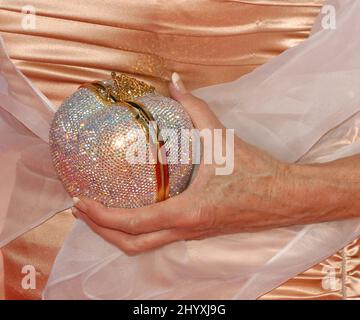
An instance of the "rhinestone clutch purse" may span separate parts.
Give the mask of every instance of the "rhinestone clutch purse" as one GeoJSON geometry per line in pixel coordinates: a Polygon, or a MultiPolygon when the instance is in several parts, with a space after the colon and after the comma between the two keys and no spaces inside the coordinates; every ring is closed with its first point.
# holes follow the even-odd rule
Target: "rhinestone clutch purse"
{"type": "Polygon", "coordinates": [[[179,103],[174,100],[158,94],[152,86],[123,74],[117,75],[112,72],[112,79],[85,84],[63,102],[55,114],[50,131],[50,149],[55,169],[67,192],[73,197],[88,197],[101,202],[106,206],[131,208],[138,207],[164,200],[183,191],[189,182],[192,172],[191,130],[193,126],[190,117],[179,103]]]}

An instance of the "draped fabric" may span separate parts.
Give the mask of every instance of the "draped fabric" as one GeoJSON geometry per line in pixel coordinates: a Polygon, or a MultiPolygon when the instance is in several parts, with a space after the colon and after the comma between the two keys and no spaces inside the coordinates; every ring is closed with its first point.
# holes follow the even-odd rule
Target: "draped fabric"
{"type": "MultiPolygon", "coordinates": [[[[148,24],[144,24],[155,34],[150,42],[154,44],[150,52],[156,52],[155,56],[157,59],[159,55],[164,61],[155,60],[154,65],[150,54],[147,53],[151,58],[147,57],[143,60],[139,57],[140,65],[145,66],[145,71],[142,70],[141,74],[144,74],[147,76],[151,75],[152,78],[158,86],[164,84],[164,80],[168,79],[170,73],[172,70],[180,71],[191,88],[200,87],[204,85],[201,81],[206,81],[206,84],[219,83],[237,78],[242,72],[246,72],[251,69],[243,69],[243,61],[262,61],[263,62],[275,53],[267,53],[269,46],[263,51],[261,46],[265,43],[260,41],[255,44],[260,47],[255,48],[260,52],[262,51],[264,54],[256,54],[256,50],[250,50],[250,54],[243,54],[243,57],[247,57],[244,59],[237,60],[230,55],[223,59],[223,62],[229,63],[229,65],[221,64],[223,56],[221,56],[221,53],[226,55],[230,50],[225,50],[231,47],[233,48],[233,45],[228,45],[228,47],[219,46],[218,38],[230,38],[229,43],[234,42],[234,40],[239,40],[239,41],[235,41],[240,48],[241,41],[238,38],[232,38],[232,33],[229,31],[229,27],[235,20],[230,19],[226,21],[213,14],[216,10],[212,11],[209,9],[210,6],[205,9],[209,9],[209,14],[204,16],[214,17],[215,21],[220,24],[219,28],[212,32],[211,43],[214,44],[214,47],[210,46],[210,42],[208,38],[203,44],[198,38],[207,38],[208,36],[209,30],[204,30],[204,25],[200,25],[203,22],[200,18],[199,25],[190,29],[188,24],[178,23],[176,19],[165,20],[162,24],[154,24],[154,20],[157,22],[158,19],[149,20],[149,17],[154,18],[154,12],[148,16],[148,20],[146,20],[146,17],[141,17],[141,21],[149,21],[148,24]],[[168,45],[165,51],[160,51],[162,43],[165,41],[166,36],[171,35],[174,28],[174,22],[180,30],[176,36],[179,41],[181,43],[182,34],[180,33],[185,30],[193,32],[193,36],[187,37],[189,38],[189,46],[187,47],[183,43],[181,46],[184,50],[182,51],[176,47],[177,44],[174,44],[174,37],[170,37],[172,46],[168,45]],[[215,66],[214,68],[205,68],[200,60],[197,61],[195,53],[201,51],[200,46],[203,50],[203,57],[209,60],[211,64],[214,63],[215,66]],[[191,61],[195,61],[196,73],[194,70],[192,65],[188,66],[191,63],[186,62],[186,51],[191,53],[191,61]],[[169,57],[171,51],[173,55],[179,54],[180,62],[171,60],[174,60],[172,57],[169,57]],[[150,66],[159,66],[163,70],[163,73],[157,71],[157,69],[150,66]],[[197,37],[197,41],[194,41],[192,46],[190,40],[193,37],[197,37]],[[174,47],[174,51],[170,50],[170,53],[168,53],[169,47],[174,47]],[[240,69],[236,69],[237,65],[241,65],[242,71],[240,69]],[[216,77],[213,77],[213,70],[216,70],[216,77]],[[195,45],[200,44],[197,49],[195,45]],[[204,46],[204,43],[208,45],[204,46]],[[164,62],[162,65],[160,62],[164,62]]],[[[104,280],[102,277],[104,276],[104,271],[111,271],[108,273],[121,278],[121,271],[131,271],[135,265],[135,273],[128,272],[127,277],[131,278],[130,276],[133,275],[135,278],[138,275],[144,276],[144,273],[141,273],[141,268],[144,266],[158,266],[154,263],[153,257],[151,255],[145,255],[137,260],[135,263],[110,246],[110,247],[100,239],[95,238],[94,235],[88,231],[85,226],[78,222],[65,244],[65,248],[64,248],[58,260],[47,290],[46,297],[58,297],[62,295],[67,295],[66,297],[85,297],[99,298],[100,297],[120,298],[126,296],[126,289],[123,288],[125,291],[108,291],[109,287],[107,281],[102,281],[100,279],[104,280]],[[76,253],[82,255],[84,264],[79,264],[80,260],[71,261],[73,257],[77,257],[76,253]],[[84,242],[81,241],[91,241],[95,245],[91,248],[84,248],[84,242]],[[68,282],[63,280],[71,274],[71,281],[68,282]],[[75,264],[75,269],[69,269],[69,264],[75,264]],[[81,251],[72,251],[76,248],[81,251]],[[80,291],[75,291],[73,289],[78,288],[80,291]],[[99,287],[99,279],[102,286],[99,287]],[[82,277],[76,276],[76,273],[82,277]],[[80,244],[80,247],[77,247],[78,244],[80,244]],[[77,271],[76,268],[79,268],[77,271]]],[[[20,54],[29,53],[32,59],[44,54],[43,59],[34,62],[33,66],[37,65],[41,67],[41,64],[45,62],[41,68],[49,68],[48,70],[51,70],[50,66],[45,64],[55,64],[59,62],[60,65],[55,67],[54,73],[54,78],[65,80],[62,73],[67,70],[73,69],[74,72],[80,74],[79,78],[73,77],[73,74],[66,80],[83,82],[84,80],[88,80],[88,78],[101,78],[104,77],[104,70],[108,70],[109,64],[106,64],[108,57],[105,53],[107,50],[106,45],[102,48],[103,44],[100,39],[105,33],[101,32],[104,24],[107,27],[106,21],[101,21],[97,26],[96,30],[100,29],[98,33],[96,32],[85,34],[85,32],[81,32],[81,37],[83,40],[85,37],[86,41],[90,41],[88,37],[95,37],[95,41],[101,43],[100,48],[101,54],[98,55],[98,60],[95,54],[97,50],[90,50],[93,47],[90,46],[85,54],[81,51],[83,48],[79,48],[79,45],[71,50],[72,55],[70,54],[70,49],[63,43],[57,48],[55,44],[51,47],[46,47],[39,52],[40,54],[33,54],[33,50],[16,51],[16,52],[21,52],[20,54]],[[94,72],[93,67],[91,63],[105,64],[94,72]],[[57,56],[52,60],[46,57],[50,54],[57,56]],[[64,60],[61,60],[61,53],[67,53],[63,55],[64,60]],[[70,65],[69,69],[66,68],[67,65],[70,65]],[[96,57],[91,59],[88,56],[96,57]],[[96,74],[95,77],[91,76],[96,74]],[[52,50],[54,48],[58,50],[52,50]],[[75,55],[74,53],[79,53],[75,55]],[[78,65],[83,63],[83,65],[78,65]],[[99,38],[96,38],[97,35],[99,38]]],[[[254,257],[248,261],[249,273],[256,271],[254,268],[250,268],[250,266],[259,266],[274,255],[274,250],[299,235],[299,227],[287,230],[277,230],[261,235],[259,233],[254,239],[252,236],[246,235],[246,239],[242,239],[241,250],[238,253],[237,259],[243,261],[244,259],[242,257],[248,257],[250,252],[254,257]],[[256,239],[258,247],[254,248],[250,245],[256,239]],[[270,247],[268,244],[272,241],[277,243],[271,243],[270,247]],[[277,242],[273,240],[276,238],[280,241],[277,242]]],[[[318,244],[319,248],[325,244],[325,236],[332,233],[338,236],[336,245],[334,243],[326,243],[326,249],[323,253],[324,256],[320,256],[319,253],[313,252],[307,257],[308,261],[312,261],[311,264],[321,260],[351,240],[351,237],[356,235],[356,225],[348,222],[340,223],[340,224],[329,224],[322,228],[324,234],[324,239],[317,239],[316,233],[310,233],[317,230],[317,228],[312,229],[310,228],[305,229],[308,232],[308,237],[307,240],[315,241],[315,244],[318,244]],[[354,228],[352,233],[344,235],[345,231],[352,227],[354,228]],[[315,240],[319,240],[318,243],[315,240]]],[[[224,287],[220,287],[221,291],[219,293],[222,293],[222,297],[228,297],[229,294],[234,294],[234,297],[237,297],[239,294],[239,284],[242,284],[243,291],[239,297],[249,297],[252,298],[261,294],[261,291],[263,294],[265,289],[250,285],[255,281],[257,284],[265,282],[269,289],[272,286],[276,285],[274,283],[279,283],[281,277],[282,281],[286,280],[283,274],[277,278],[275,277],[262,278],[265,275],[259,271],[263,269],[260,268],[257,270],[259,272],[252,279],[256,279],[247,282],[247,285],[243,282],[244,279],[240,279],[240,282],[237,281],[225,282],[224,287]],[[246,290],[247,286],[249,289],[246,290]]],[[[325,121],[320,123],[319,130],[306,136],[305,142],[302,142],[297,150],[292,150],[286,144],[281,144],[281,141],[277,139],[270,141],[268,139],[266,145],[262,141],[263,147],[270,149],[276,156],[295,161],[296,158],[306,152],[311,144],[315,143],[318,138],[328,130],[324,127],[325,121]]],[[[256,1],[250,4],[249,1],[240,1],[239,3],[231,3],[231,5],[243,5],[250,10],[246,11],[245,9],[244,13],[256,13],[256,10],[252,11],[257,6],[267,6],[270,8],[267,14],[271,16],[271,9],[275,9],[271,6],[279,5],[279,7],[284,8],[289,11],[286,12],[290,14],[291,10],[296,8],[296,11],[292,12],[298,14],[304,7],[307,10],[311,8],[319,9],[315,7],[312,7],[309,1],[256,1]]],[[[251,36],[251,39],[261,38],[262,28],[270,26],[270,29],[276,30],[278,24],[276,24],[276,19],[266,20],[265,17],[244,25],[250,28],[243,28],[241,24],[241,28],[238,27],[238,32],[243,33],[243,37],[240,38],[248,41],[248,42],[244,42],[251,47],[252,41],[247,36],[251,36]]],[[[217,242],[210,241],[209,243],[214,244],[214,248],[218,248],[218,252],[225,251],[222,257],[219,253],[216,258],[216,255],[212,255],[212,258],[216,259],[213,262],[216,265],[218,258],[226,258],[224,263],[231,267],[230,258],[234,255],[235,249],[239,249],[238,239],[235,237],[224,238],[223,243],[221,239],[216,240],[217,242]]],[[[335,121],[341,122],[342,116],[344,120],[346,117],[345,115],[347,112],[349,116],[357,109],[353,103],[348,103],[352,101],[343,96],[338,97],[336,95],[339,95],[339,92],[341,93],[341,89],[344,90],[344,86],[339,89],[339,91],[335,91],[332,97],[336,97],[336,102],[346,103],[346,110],[341,111],[337,109],[337,111],[335,112],[334,109],[337,107],[335,104],[330,104],[330,107],[327,110],[330,113],[334,112],[338,116],[336,119],[330,117],[333,122],[328,123],[328,129],[335,125],[335,121]]],[[[183,243],[175,244],[172,249],[166,251],[167,249],[161,250],[158,256],[157,254],[155,255],[161,259],[165,259],[165,262],[169,259],[173,258],[173,261],[177,261],[181,267],[182,264],[180,257],[187,254],[187,248],[183,246],[183,243]],[[176,257],[172,253],[176,252],[176,257]]],[[[212,107],[220,114],[226,114],[222,119],[226,125],[228,115],[232,114],[219,103],[215,96],[209,97],[206,94],[206,91],[203,91],[203,96],[210,99],[207,100],[212,101],[212,107]]],[[[47,84],[42,84],[42,76],[38,77],[33,77],[40,87],[43,85],[45,89],[44,92],[51,96],[51,94],[56,94],[57,91],[55,89],[58,86],[58,82],[55,82],[53,87],[49,90],[49,93],[46,92],[46,87],[50,88],[51,82],[47,81],[47,84]]],[[[351,84],[351,80],[355,80],[352,75],[345,72],[347,70],[340,69],[341,66],[338,66],[340,68],[332,71],[337,72],[337,76],[340,76],[344,82],[345,85],[351,84]]],[[[180,18],[189,16],[192,17],[192,15],[199,12],[191,4],[187,7],[175,7],[175,9],[182,9],[179,12],[183,13],[180,18]]],[[[261,81],[261,75],[267,74],[265,67],[256,75],[245,80],[239,86],[241,88],[242,84],[246,83],[243,85],[245,89],[252,88],[251,79],[258,79],[259,73],[261,81]]],[[[257,140],[259,136],[263,136],[260,133],[257,138],[255,134],[252,134],[249,128],[241,128],[241,131],[240,135],[244,134],[248,140],[254,139],[257,144],[262,144],[257,140]]],[[[89,27],[88,12],[84,13],[81,19],[75,13],[68,10],[65,12],[76,20],[79,19],[83,23],[85,21],[86,27],[89,27]]],[[[130,66],[130,69],[125,69],[125,71],[137,74],[136,69],[133,67],[136,66],[135,60],[127,59],[125,64],[124,61],[119,61],[121,66],[130,66]]],[[[329,154],[318,153],[317,155],[315,152],[312,156],[313,161],[317,157],[318,161],[329,160],[329,154]]],[[[297,258],[297,260],[291,259],[291,260],[296,260],[295,264],[298,264],[298,272],[301,271],[300,267],[305,268],[306,267],[306,261],[299,260],[298,257],[292,257],[288,255],[287,258],[297,258]]],[[[47,36],[48,29],[50,32],[55,32],[55,29],[52,30],[49,28],[45,30],[42,30],[43,34],[38,34],[38,28],[34,32],[39,37],[44,37],[47,36]]],[[[54,17],[64,19],[64,12],[62,10],[54,10],[54,17]]],[[[301,81],[295,83],[299,86],[299,95],[296,95],[296,91],[290,93],[295,94],[291,96],[295,100],[295,97],[300,98],[301,89],[304,90],[304,87],[301,87],[301,81]]],[[[347,154],[347,152],[357,152],[356,145],[353,150],[346,149],[341,151],[337,156],[343,156],[347,154]]],[[[131,50],[128,48],[124,50],[123,47],[117,48],[121,53],[123,50],[125,52],[123,56],[129,58],[128,52],[134,49],[131,47],[131,50]]],[[[305,120],[312,120],[305,123],[312,129],[317,122],[308,117],[305,120]]],[[[143,278],[147,290],[151,290],[151,279],[143,278]]],[[[280,85],[274,87],[277,89],[273,92],[273,96],[270,95],[270,97],[274,97],[281,90],[286,89],[280,85]]],[[[137,19],[133,16],[128,21],[125,22],[131,24],[137,32],[136,26],[134,27],[137,19]]],[[[36,73],[35,69],[28,68],[26,72],[26,63],[22,66],[27,74],[36,73]]],[[[34,49],[35,53],[38,48],[31,46],[34,45],[34,41],[26,43],[28,49],[34,49]]],[[[349,59],[349,68],[352,62],[354,65],[352,65],[356,73],[356,59],[349,59]]],[[[274,273],[276,268],[276,263],[263,271],[272,271],[274,273]]],[[[47,5],[44,10],[40,10],[40,16],[46,16],[46,12],[49,12],[47,5]]],[[[298,241],[296,249],[304,250],[304,243],[299,243],[298,241]]],[[[245,100],[248,104],[245,103],[245,108],[250,106],[250,102],[252,102],[247,96],[245,100]]],[[[57,28],[56,32],[64,32],[70,28],[57,28]]],[[[305,101],[300,101],[297,107],[306,106],[306,98],[305,101]]],[[[90,12],[96,12],[91,10],[92,4],[96,3],[94,1],[88,1],[90,12]]],[[[55,37],[54,43],[60,39],[63,40],[63,34],[59,36],[55,37]]],[[[166,6],[160,8],[165,11],[160,11],[164,13],[164,17],[167,17],[166,6]]],[[[192,276],[198,276],[199,275],[196,270],[188,269],[192,271],[192,276]]],[[[106,35],[109,35],[113,43],[115,38],[106,30],[106,35]]],[[[300,51],[300,54],[296,55],[300,60],[302,55],[306,50],[300,51]]],[[[265,128],[259,128],[258,125],[253,126],[253,131],[255,131],[255,127],[261,131],[265,128]]],[[[139,288],[132,288],[134,295],[129,297],[136,297],[136,290],[134,290],[139,288]]],[[[320,80],[325,80],[320,77],[319,79],[315,77],[312,80],[319,80],[316,84],[320,83],[320,80]]],[[[349,86],[349,93],[353,87],[356,85],[356,82],[349,86]]],[[[186,290],[186,285],[183,287],[185,291],[179,291],[180,296],[183,293],[184,295],[186,290]]],[[[207,252],[207,248],[211,249],[205,245],[203,248],[203,253],[207,252]]],[[[159,289],[157,286],[161,284],[160,278],[154,288],[159,289]]],[[[143,44],[146,50],[147,42],[138,40],[143,44]]],[[[130,46],[132,46],[133,42],[129,41],[129,38],[125,37],[130,46]]],[[[53,102],[60,98],[56,96],[52,96],[53,102]]],[[[304,133],[305,128],[300,126],[299,131],[304,133]]],[[[168,274],[169,278],[162,278],[162,282],[165,279],[170,280],[171,279],[171,274],[168,274]]],[[[271,136],[275,138],[276,134],[279,136],[283,135],[278,132],[271,136]]],[[[285,110],[284,105],[280,105],[279,108],[281,110],[285,110]]],[[[266,91],[268,88],[263,86],[269,98],[269,91],[266,91]]],[[[318,72],[320,75],[321,67],[313,72],[318,72]]],[[[249,275],[247,272],[245,267],[243,275],[249,275]]],[[[202,275],[211,277],[215,275],[210,273],[206,275],[202,275]]],[[[351,1],[344,1],[349,6],[351,5],[351,1]]],[[[222,9],[230,14],[230,11],[233,12],[233,8],[227,12],[225,8],[222,9]]],[[[301,37],[305,36],[303,31],[300,31],[301,37]]],[[[280,42],[273,40],[276,45],[279,45],[280,42]]],[[[141,2],[134,2],[137,5],[141,6],[141,2]]],[[[337,79],[334,74],[334,78],[329,79],[333,81],[337,79]]],[[[159,8],[155,7],[154,10],[157,12],[159,11],[159,8]]],[[[106,20],[106,15],[99,15],[106,20]]],[[[228,270],[232,275],[235,270],[228,270]]],[[[196,294],[201,294],[201,291],[198,292],[194,292],[196,298],[196,294]]],[[[164,296],[174,298],[176,295],[164,296]]],[[[291,69],[291,64],[288,64],[288,70],[291,69]]],[[[336,157],[333,153],[330,154],[330,157],[336,157]]],[[[198,267],[201,269],[201,263],[198,262],[198,267]]],[[[84,30],[77,26],[76,30],[84,30]]],[[[331,146],[326,149],[327,152],[329,152],[331,146]]],[[[172,272],[178,271],[177,268],[173,269],[172,272]]],[[[7,10],[12,11],[11,5],[7,10]]],[[[269,128],[269,126],[264,125],[261,127],[269,128]]],[[[231,92],[231,85],[227,87],[231,92]]],[[[196,6],[198,4],[197,2],[192,2],[196,6]]],[[[280,29],[282,32],[288,28],[280,29]]],[[[282,102],[285,103],[287,99],[283,99],[282,102]]],[[[268,104],[274,106],[275,102],[268,104]]],[[[210,281],[208,284],[216,285],[210,281]]],[[[10,32],[5,31],[5,36],[10,32]]],[[[349,138],[346,137],[345,141],[349,141],[349,138]]],[[[290,267],[285,272],[290,272],[290,267]]],[[[131,10],[123,10],[129,13],[131,10]]],[[[324,151],[324,147],[320,148],[320,150],[324,151]]],[[[321,36],[323,40],[326,35],[321,36]]],[[[123,38],[121,44],[125,43],[123,38]]],[[[257,122],[264,124],[261,120],[257,122]]],[[[17,3],[16,1],[11,2],[13,4],[17,3]]],[[[313,41],[313,51],[315,46],[313,41]]],[[[292,46],[288,42],[287,46],[292,46]]],[[[302,237],[305,233],[300,233],[302,237]]],[[[266,38],[270,36],[266,35],[264,38],[266,38]]],[[[354,89],[356,99],[356,90],[354,89]]],[[[195,255],[201,258],[201,255],[195,255]]],[[[294,276],[296,273],[292,270],[294,276]]],[[[22,46],[23,42],[19,41],[22,46]]],[[[248,15],[244,15],[244,17],[248,17],[248,15]]],[[[274,77],[276,79],[276,71],[274,77]]],[[[292,73],[290,73],[290,77],[292,77],[292,73]]],[[[35,131],[37,127],[34,125],[35,131]]],[[[296,138],[290,134],[292,138],[296,138]]],[[[259,10],[264,13],[264,10],[259,10]]],[[[16,29],[16,24],[13,25],[16,29]]],[[[285,61],[290,61],[285,58],[285,61]]],[[[66,86],[63,86],[66,91],[66,86]]],[[[15,63],[17,61],[15,56],[15,63]]],[[[202,95],[201,90],[199,94],[202,95]]],[[[311,110],[308,111],[310,115],[311,110]]],[[[191,248],[191,241],[189,245],[191,248]]],[[[166,270],[170,272],[171,269],[166,270]]],[[[311,266],[310,262],[308,267],[311,266]]],[[[132,37],[130,37],[130,40],[132,40],[132,37]]],[[[114,61],[116,65],[116,59],[114,61]]],[[[279,73],[277,73],[277,76],[279,76],[279,73]]],[[[312,108],[314,105],[310,105],[312,108]]],[[[294,123],[297,123],[295,119],[294,123]]],[[[197,250],[201,250],[198,247],[197,250]]],[[[290,273],[287,275],[288,278],[290,273]]],[[[217,4],[213,6],[216,7],[217,4]]],[[[50,5],[50,10],[52,5],[50,5]]],[[[318,41],[323,44],[323,42],[318,41]]],[[[283,47],[284,50],[286,46],[283,47]]],[[[11,53],[11,48],[10,48],[10,53],[11,53]]],[[[136,54],[142,56],[138,53],[136,54]]],[[[340,57],[344,59],[345,57],[340,57]]],[[[313,95],[312,97],[317,97],[313,95]]],[[[114,289],[119,290],[119,288],[114,289]]],[[[108,41],[108,38],[105,39],[108,41]]],[[[252,69],[254,66],[251,66],[252,69]]],[[[229,125],[231,122],[228,122],[229,125]]],[[[348,143],[345,144],[345,147],[348,143]]],[[[239,270],[236,270],[237,273],[239,270]]],[[[274,64],[272,66],[274,68],[274,64]]],[[[206,259],[204,261],[207,262],[206,259]]]]}
{"type": "MultiPolygon", "coordinates": [[[[155,85],[161,91],[166,92],[166,83],[172,71],[179,71],[189,89],[235,79],[248,72],[290,47],[297,45],[307,37],[324,0],[240,1],[233,2],[197,1],[164,1],[149,5],[148,1],[108,1],[107,5],[97,0],[61,1],[61,5],[53,1],[39,0],[26,1],[12,0],[0,0],[0,32],[6,42],[6,48],[13,62],[56,106],[80,84],[86,81],[106,77],[110,70],[124,71],[143,78],[155,85]],[[24,29],[22,23],[30,22],[25,13],[29,10],[36,13],[36,28],[24,29]]],[[[47,279],[56,255],[74,220],[70,212],[64,212],[60,219],[54,218],[4,247],[7,298],[39,298],[47,279]],[[39,272],[36,290],[24,290],[21,286],[21,267],[27,264],[34,265],[39,272]]]]}
{"type": "Polygon", "coordinates": [[[261,299],[329,299],[333,300],[350,299],[360,299],[360,238],[349,244],[343,249],[325,260],[301,274],[289,280],[282,285],[261,297],[261,299]]]}
{"type": "Polygon", "coordinates": [[[151,1],[140,0],[134,1],[62,0],[60,5],[57,1],[41,0],[0,0],[0,31],[7,45],[7,49],[12,60],[56,106],[80,84],[95,79],[101,79],[108,76],[111,70],[127,72],[151,82],[161,91],[166,92],[166,83],[174,71],[179,72],[190,89],[233,80],[250,71],[288,48],[298,44],[307,37],[323,0],[208,1],[197,0],[151,1]],[[34,30],[23,12],[28,10],[27,5],[31,5],[36,14],[34,30]],[[27,21],[30,27],[24,31],[27,21]]]}
{"type": "MultiPolygon", "coordinates": [[[[359,219],[272,230],[254,234],[238,234],[197,241],[178,242],[137,257],[128,257],[90,232],[80,220],[69,235],[56,261],[43,297],[51,299],[65,297],[103,299],[139,298],[143,299],[162,298],[180,299],[187,298],[214,298],[253,299],[277,286],[287,279],[327,257],[358,237],[360,230],[359,219]]],[[[237,133],[247,141],[257,145],[284,161],[323,162],[360,152],[358,140],[351,139],[347,133],[352,132],[351,128],[358,126],[358,114],[360,103],[359,81],[360,61],[354,39],[354,30],[360,29],[358,18],[360,3],[355,1],[337,1],[338,23],[336,31],[321,29],[305,42],[275,58],[251,74],[233,82],[198,90],[194,93],[207,101],[221,120],[227,127],[235,127],[237,133]],[[344,49],[335,56],[331,53],[339,47],[344,49]],[[335,149],[333,137],[338,137],[335,149]]]]}

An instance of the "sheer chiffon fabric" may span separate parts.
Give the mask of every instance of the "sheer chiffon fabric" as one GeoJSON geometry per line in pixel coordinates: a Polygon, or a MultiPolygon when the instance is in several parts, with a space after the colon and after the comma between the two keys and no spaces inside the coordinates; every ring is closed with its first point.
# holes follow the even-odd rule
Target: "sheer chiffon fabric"
{"type": "MultiPolygon", "coordinates": [[[[44,299],[159,299],[225,298],[232,299],[254,299],[332,254],[360,235],[360,219],[277,229],[253,234],[237,234],[196,241],[178,242],[136,257],[129,257],[96,235],[82,221],[77,221],[60,251],[44,293],[44,299]]],[[[360,3],[354,0],[329,1],[337,7],[337,30],[315,30],[311,38],[267,63],[249,75],[233,82],[196,90],[195,94],[208,102],[225,126],[234,128],[241,138],[266,150],[279,159],[291,162],[325,162],[360,152],[359,135],[360,89],[360,43],[356,40],[360,27],[360,3]]],[[[19,234],[40,223],[55,213],[71,206],[71,201],[63,189],[52,168],[47,145],[47,131],[54,110],[49,103],[12,64],[2,48],[0,67],[0,174],[6,178],[0,181],[2,230],[0,245],[4,245],[19,234]]]]}
{"type": "Polygon", "coordinates": [[[55,110],[47,99],[38,91],[32,85],[12,64],[5,52],[3,43],[0,37],[0,154],[1,173],[0,188],[0,228],[1,232],[0,247],[19,235],[42,222],[67,205],[71,206],[71,200],[64,190],[53,169],[48,149],[48,137],[49,127],[55,110]]]}

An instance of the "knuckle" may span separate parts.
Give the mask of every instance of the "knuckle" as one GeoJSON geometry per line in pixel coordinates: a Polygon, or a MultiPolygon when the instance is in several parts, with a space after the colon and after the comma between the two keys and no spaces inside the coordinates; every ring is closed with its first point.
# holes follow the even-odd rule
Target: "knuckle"
{"type": "Polygon", "coordinates": [[[214,211],[208,208],[199,208],[197,212],[197,225],[198,225],[200,229],[204,229],[206,230],[214,228],[216,221],[214,211]]]}
{"type": "Polygon", "coordinates": [[[188,228],[195,228],[199,226],[201,221],[200,220],[200,209],[193,207],[195,208],[191,208],[186,211],[184,215],[183,213],[179,218],[180,221],[182,226],[188,228]]]}
{"type": "Polygon", "coordinates": [[[138,219],[135,217],[130,217],[126,226],[125,225],[126,232],[135,235],[137,235],[141,233],[141,226],[138,219]]]}
{"type": "Polygon", "coordinates": [[[101,226],[99,226],[99,225],[95,223],[90,220],[85,222],[87,222],[87,223],[95,233],[100,234],[101,234],[102,228],[101,230],[101,226]]]}
{"type": "Polygon", "coordinates": [[[189,94],[188,95],[184,97],[183,102],[184,103],[188,105],[195,106],[207,105],[206,104],[202,99],[201,99],[193,95],[189,94]]]}
{"type": "MultiPolygon", "coordinates": [[[[141,230],[140,229],[139,221],[138,220],[134,215],[126,213],[121,213],[121,214],[116,217],[116,218],[112,220],[112,225],[111,227],[124,232],[128,234],[135,235],[139,234],[141,230]]],[[[118,214],[118,212],[114,212],[114,214],[118,214]]]]}
{"type": "Polygon", "coordinates": [[[207,107],[207,104],[202,100],[196,97],[195,96],[192,100],[192,105],[197,108],[199,109],[203,109],[203,108],[207,107]]]}
{"type": "Polygon", "coordinates": [[[207,108],[208,106],[206,102],[198,98],[195,99],[197,99],[196,102],[197,106],[200,108],[207,108]]]}
{"type": "Polygon", "coordinates": [[[91,217],[92,220],[96,223],[100,225],[103,225],[104,220],[102,214],[102,213],[99,209],[95,208],[93,208],[89,213],[91,217]]]}
{"type": "Polygon", "coordinates": [[[135,256],[139,254],[141,253],[136,250],[132,249],[123,249],[124,253],[128,256],[135,256]]]}
{"type": "Polygon", "coordinates": [[[134,256],[140,254],[142,251],[140,246],[128,243],[126,243],[126,242],[119,246],[128,256],[134,256]]]}

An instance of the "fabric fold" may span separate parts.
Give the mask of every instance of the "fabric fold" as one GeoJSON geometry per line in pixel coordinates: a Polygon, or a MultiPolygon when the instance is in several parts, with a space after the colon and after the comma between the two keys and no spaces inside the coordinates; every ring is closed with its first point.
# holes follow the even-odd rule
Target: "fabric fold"
{"type": "Polygon", "coordinates": [[[66,193],[53,168],[48,145],[48,134],[51,121],[55,110],[50,103],[12,63],[6,53],[2,39],[0,38],[0,174],[0,247],[49,218],[56,213],[72,205],[71,199],[66,193]]]}
{"type": "MultiPolygon", "coordinates": [[[[58,257],[44,294],[44,299],[57,299],[66,297],[88,299],[254,299],[332,254],[360,235],[360,219],[349,220],[285,228],[250,234],[238,234],[197,241],[178,242],[137,257],[128,257],[92,233],[84,223],[77,222],[58,257]],[[91,248],[84,248],[91,243],[91,248]]],[[[317,30],[310,39],[297,47],[289,50],[249,75],[233,82],[196,90],[195,94],[207,101],[225,126],[234,128],[241,138],[266,150],[283,161],[308,163],[328,161],[360,152],[356,135],[350,138],[349,133],[358,132],[358,112],[360,107],[359,70],[360,59],[356,52],[359,44],[349,42],[354,33],[349,32],[360,27],[357,17],[360,11],[360,4],[350,0],[333,2],[338,11],[337,30],[317,30]],[[334,50],[339,47],[343,49],[334,56],[334,50]]]]}
{"type": "MultiPolygon", "coordinates": [[[[178,242],[135,257],[129,257],[96,235],[82,221],[77,221],[60,251],[43,295],[45,299],[243,299],[254,299],[335,252],[360,235],[360,219],[276,229],[252,234],[236,234],[196,241],[178,242]]],[[[360,28],[360,3],[355,0],[332,1],[338,10],[337,30],[315,30],[312,37],[298,46],[289,50],[249,75],[233,82],[197,90],[195,94],[207,101],[225,126],[234,128],[241,138],[264,149],[283,161],[308,163],[328,161],[360,152],[357,136],[360,105],[360,55],[360,44],[355,37],[360,28]]],[[[1,205],[0,216],[4,221],[0,238],[0,246],[57,212],[71,206],[71,200],[56,177],[52,168],[47,143],[47,130],[54,110],[11,63],[1,46],[0,91],[0,144],[3,148],[0,157],[0,172],[5,178],[0,183],[1,205]]]]}

